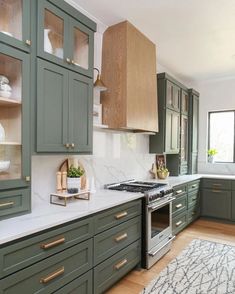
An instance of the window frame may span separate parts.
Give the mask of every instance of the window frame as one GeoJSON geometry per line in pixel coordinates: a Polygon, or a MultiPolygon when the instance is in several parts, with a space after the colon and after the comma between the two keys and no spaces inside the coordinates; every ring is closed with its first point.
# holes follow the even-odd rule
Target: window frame
{"type": "Polygon", "coordinates": [[[211,114],[219,113],[232,112],[234,113],[234,130],[233,147],[233,161],[226,162],[224,161],[215,161],[215,163],[227,164],[231,164],[235,163],[235,110],[220,110],[216,111],[209,111],[208,114],[208,151],[210,148],[210,134],[211,118],[211,114]]]}

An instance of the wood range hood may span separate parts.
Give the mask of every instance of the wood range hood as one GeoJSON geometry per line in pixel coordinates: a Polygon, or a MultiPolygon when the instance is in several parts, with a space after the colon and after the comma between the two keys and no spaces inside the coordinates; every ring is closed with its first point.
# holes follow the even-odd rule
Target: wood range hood
{"type": "Polygon", "coordinates": [[[156,46],[130,23],[128,21],[124,21],[108,28],[105,32],[103,36],[102,67],[102,79],[109,90],[101,93],[101,102],[103,106],[103,124],[108,125],[110,129],[152,133],[158,132],[157,86],[156,69],[156,46]]]}

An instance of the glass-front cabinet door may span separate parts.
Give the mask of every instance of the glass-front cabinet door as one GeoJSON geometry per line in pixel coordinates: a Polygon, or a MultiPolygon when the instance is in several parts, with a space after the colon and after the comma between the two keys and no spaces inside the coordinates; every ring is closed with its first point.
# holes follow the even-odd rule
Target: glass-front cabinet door
{"type": "Polygon", "coordinates": [[[53,5],[44,0],[40,0],[38,3],[38,47],[38,55],[53,62],[58,63],[63,65],[69,57],[66,51],[66,46],[68,46],[68,36],[67,32],[68,24],[68,16],[62,11],[53,5]]]}
{"type": "Polygon", "coordinates": [[[9,44],[13,46],[21,49],[28,52],[30,51],[31,42],[30,37],[30,0],[0,0],[0,40],[5,43],[9,44]]]}
{"type": "Polygon", "coordinates": [[[189,107],[189,97],[188,92],[182,89],[181,96],[181,113],[185,115],[188,115],[189,107]]]}
{"type": "Polygon", "coordinates": [[[29,102],[29,56],[25,53],[2,44],[0,48],[0,190],[15,187],[23,187],[29,185],[30,165],[30,146],[29,115],[30,111],[29,102]]]}
{"type": "Polygon", "coordinates": [[[94,45],[93,32],[89,29],[77,21],[71,18],[70,19],[70,45],[71,43],[70,49],[71,63],[74,69],[76,66],[77,68],[76,70],[85,75],[92,76],[93,72],[93,49],[94,45]]]}
{"type": "Polygon", "coordinates": [[[181,138],[180,142],[181,156],[181,163],[187,163],[188,159],[188,116],[182,115],[181,118],[181,138]]]}

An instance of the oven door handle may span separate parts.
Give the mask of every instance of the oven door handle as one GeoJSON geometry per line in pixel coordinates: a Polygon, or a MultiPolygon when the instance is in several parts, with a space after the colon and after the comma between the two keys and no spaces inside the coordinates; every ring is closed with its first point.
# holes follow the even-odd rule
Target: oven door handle
{"type": "Polygon", "coordinates": [[[176,199],[175,197],[171,197],[166,201],[164,202],[160,202],[159,204],[152,206],[148,206],[148,208],[152,210],[156,210],[156,209],[161,207],[164,206],[164,205],[169,203],[176,199]]]}
{"type": "Polygon", "coordinates": [[[149,256],[153,257],[166,246],[172,241],[175,239],[175,236],[174,236],[170,238],[167,242],[154,252],[152,254],[151,252],[147,254],[149,254],[149,256]]]}

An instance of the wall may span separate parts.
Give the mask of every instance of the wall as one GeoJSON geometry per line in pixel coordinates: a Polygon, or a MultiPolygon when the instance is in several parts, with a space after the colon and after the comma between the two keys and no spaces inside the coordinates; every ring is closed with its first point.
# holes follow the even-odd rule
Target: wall
{"type": "Polygon", "coordinates": [[[235,174],[235,164],[232,163],[228,164],[218,163],[220,164],[211,164],[207,163],[208,136],[208,111],[225,110],[235,110],[235,102],[234,98],[235,88],[235,77],[231,78],[201,82],[195,88],[200,92],[200,108],[199,112],[200,116],[199,125],[199,131],[200,135],[199,140],[199,173],[225,174],[235,174]]]}

